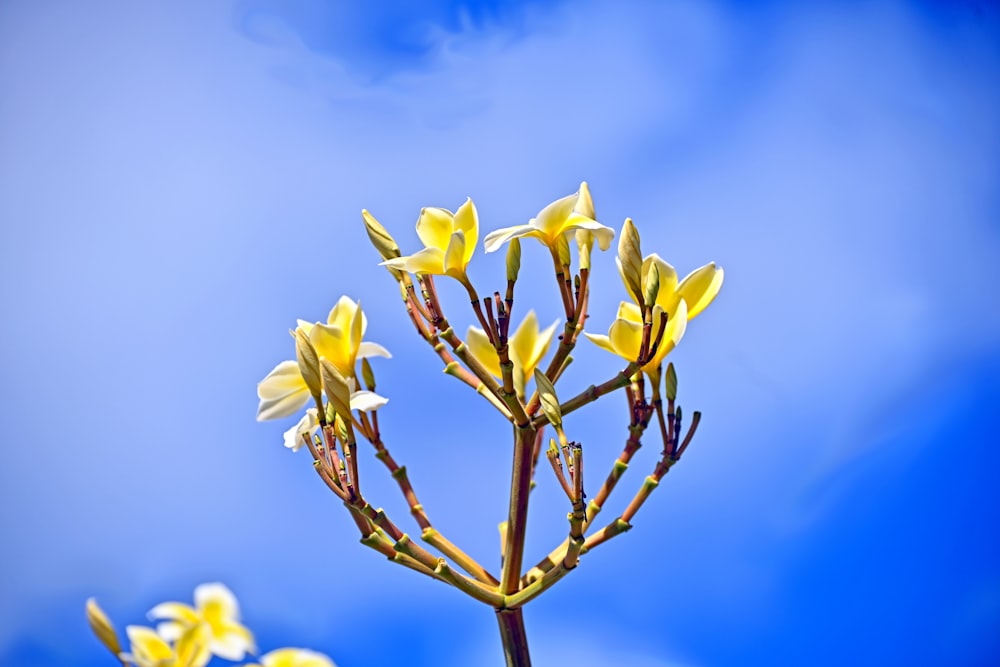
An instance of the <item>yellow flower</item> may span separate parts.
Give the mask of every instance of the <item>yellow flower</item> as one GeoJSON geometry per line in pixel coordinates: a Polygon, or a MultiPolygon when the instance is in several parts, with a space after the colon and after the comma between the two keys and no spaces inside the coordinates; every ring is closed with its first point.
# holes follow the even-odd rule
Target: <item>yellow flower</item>
{"type": "MultiPolygon", "coordinates": [[[[298,319],[298,327],[305,332],[319,356],[328,359],[346,379],[354,377],[357,358],[377,356],[389,358],[391,354],[382,346],[362,339],[367,327],[367,320],[359,305],[348,297],[342,296],[330,312],[326,323],[311,323],[298,319]]],[[[258,396],[260,400],[257,416],[258,422],[292,415],[307,403],[311,395],[297,362],[290,360],[279,363],[258,385],[258,396]]],[[[358,391],[351,394],[351,407],[360,410],[374,410],[385,404],[388,400],[369,391],[358,391]]]]}
{"type": "Polygon", "coordinates": [[[390,268],[416,273],[451,276],[464,282],[466,278],[466,268],[473,255],[478,239],[478,213],[470,198],[453,213],[447,209],[430,207],[423,208],[416,224],[417,233],[425,248],[411,255],[389,259],[381,264],[390,268]]]}
{"type": "MultiPolygon", "coordinates": [[[[682,299],[686,302],[688,320],[692,319],[702,312],[714,299],[720,290],[725,272],[713,262],[696,269],[679,282],[676,269],[654,253],[645,257],[642,263],[641,272],[642,283],[645,287],[652,266],[657,267],[659,286],[655,302],[669,314],[677,308],[678,301],[682,299]]],[[[619,271],[628,291],[628,286],[619,261],[619,271]]]]}
{"type": "Polygon", "coordinates": [[[601,250],[607,250],[615,234],[614,230],[601,224],[593,219],[593,205],[587,184],[583,181],[578,192],[550,203],[525,225],[514,226],[493,231],[484,238],[484,245],[486,252],[493,252],[512,238],[531,237],[536,238],[553,251],[557,250],[560,238],[564,236],[567,241],[578,230],[586,230],[592,232],[601,250]]]}
{"type": "MultiPolygon", "coordinates": [[[[636,361],[641,348],[643,329],[642,313],[639,307],[633,303],[621,302],[616,320],[612,323],[607,336],[584,333],[587,338],[600,347],[618,355],[629,361],[636,361]]],[[[671,352],[683,336],[686,329],[688,315],[686,303],[682,298],[676,301],[674,311],[667,311],[668,320],[663,335],[653,358],[640,369],[653,376],[665,356],[671,352]]],[[[657,332],[660,315],[664,310],[658,304],[653,310],[650,346],[654,342],[657,332]]]]}
{"type": "Polygon", "coordinates": [[[256,653],[253,634],[239,622],[239,608],[236,598],[228,588],[220,583],[200,584],[194,591],[195,608],[179,602],[168,602],[157,605],[147,614],[152,619],[168,619],[168,622],[160,623],[157,628],[157,633],[166,640],[178,640],[178,646],[192,628],[203,626],[207,629],[208,651],[227,660],[241,660],[247,652],[256,653]]]}
{"type": "MultiPolygon", "coordinates": [[[[516,392],[519,397],[524,398],[526,379],[533,376],[534,370],[550,346],[557,323],[540,332],[537,317],[532,309],[526,315],[522,322],[508,341],[509,356],[514,366],[513,378],[516,392]]],[[[470,351],[488,371],[498,378],[502,377],[499,357],[493,345],[484,331],[470,326],[466,342],[470,351]]]]}
{"type": "Polygon", "coordinates": [[[163,638],[150,628],[141,626],[128,626],[126,630],[130,643],[130,652],[118,654],[121,660],[140,667],[203,667],[212,658],[208,646],[206,629],[202,626],[192,626],[179,637],[173,648],[163,638]]]}
{"type": "Polygon", "coordinates": [[[248,664],[243,667],[337,667],[326,655],[305,649],[291,648],[282,648],[268,653],[261,658],[261,664],[248,664]]]}

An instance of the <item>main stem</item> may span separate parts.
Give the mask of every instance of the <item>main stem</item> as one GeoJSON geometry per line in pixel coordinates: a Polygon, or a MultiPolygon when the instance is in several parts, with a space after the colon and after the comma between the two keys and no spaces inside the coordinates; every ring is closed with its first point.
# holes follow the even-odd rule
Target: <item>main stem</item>
{"type": "Polygon", "coordinates": [[[527,642],[526,633],[523,618],[522,607],[511,609],[500,609],[496,610],[505,657],[507,667],[530,667],[531,663],[527,642]]]}

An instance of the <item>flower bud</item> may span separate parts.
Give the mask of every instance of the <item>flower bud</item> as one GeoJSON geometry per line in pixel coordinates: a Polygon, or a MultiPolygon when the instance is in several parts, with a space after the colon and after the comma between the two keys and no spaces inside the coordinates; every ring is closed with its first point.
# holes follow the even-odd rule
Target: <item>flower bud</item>
{"type": "Polygon", "coordinates": [[[320,373],[320,366],[318,354],[305,331],[300,327],[295,329],[293,333],[296,343],[296,356],[300,373],[316,403],[322,403],[322,381],[320,373]]]}
{"type": "Polygon", "coordinates": [[[591,195],[588,184],[584,180],[581,184],[579,191],[579,197],[574,209],[575,212],[588,218],[596,221],[596,215],[591,195]]]}
{"type": "Polygon", "coordinates": [[[651,306],[655,304],[659,290],[660,281],[659,271],[655,263],[650,265],[649,269],[645,277],[644,292],[645,304],[651,306]]]}
{"type": "Polygon", "coordinates": [[[554,385],[542,371],[536,368],[534,372],[534,377],[539,397],[540,405],[542,409],[549,421],[554,427],[558,428],[562,426],[561,409],[554,385]]]}
{"type": "Polygon", "coordinates": [[[638,232],[631,219],[627,218],[624,223],[619,241],[618,256],[618,265],[624,281],[633,297],[640,306],[644,305],[641,275],[641,271],[643,260],[640,247],[640,240],[638,232]]]}
{"type": "Polygon", "coordinates": [[[336,414],[349,421],[352,417],[350,403],[351,392],[346,379],[341,374],[333,363],[324,358],[320,360],[322,382],[325,393],[336,414]]]}
{"type": "Polygon", "coordinates": [[[594,240],[594,236],[592,231],[581,229],[575,231],[575,239],[578,247],[580,266],[581,270],[585,269],[589,270],[591,266],[591,256],[594,240]]]}
{"type": "MultiPolygon", "coordinates": [[[[401,256],[401,252],[397,244],[393,238],[387,231],[367,210],[363,210],[362,215],[366,230],[372,244],[383,259],[387,261],[401,256]]],[[[387,267],[391,274],[398,279],[402,276],[402,271],[391,267],[387,267]]]]}
{"type": "Polygon", "coordinates": [[[669,400],[675,400],[677,392],[677,378],[673,363],[669,363],[665,375],[665,394],[669,400]]]}
{"type": "Polygon", "coordinates": [[[556,241],[557,245],[557,255],[561,266],[570,266],[571,262],[571,258],[567,234],[560,234],[556,241]]]}
{"type": "Polygon", "coordinates": [[[514,282],[517,280],[520,268],[521,256],[521,244],[518,238],[510,239],[506,260],[507,281],[514,282]]]}
{"type": "Polygon", "coordinates": [[[101,643],[113,654],[117,657],[122,649],[116,631],[108,618],[104,612],[99,606],[94,598],[89,598],[86,603],[86,612],[88,623],[92,631],[101,643]]]}
{"type": "Polygon", "coordinates": [[[373,372],[367,358],[361,358],[361,375],[366,387],[370,391],[374,391],[376,386],[373,372]]]}

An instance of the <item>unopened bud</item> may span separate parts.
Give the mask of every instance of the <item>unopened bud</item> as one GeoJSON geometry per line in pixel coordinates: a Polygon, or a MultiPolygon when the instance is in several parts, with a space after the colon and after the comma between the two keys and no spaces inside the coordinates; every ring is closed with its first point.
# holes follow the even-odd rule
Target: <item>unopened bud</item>
{"type": "Polygon", "coordinates": [[[659,271],[655,263],[650,265],[649,269],[645,277],[644,292],[645,304],[649,306],[656,304],[657,296],[659,291],[660,281],[659,271]]]}
{"type": "Polygon", "coordinates": [[[86,614],[89,625],[92,631],[98,639],[116,658],[122,649],[116,631],[108,618],[104,612],[99,606],[94,598],[89,598],[86,603],[86,614]]]}
{"type": "Polygon", "coordinates": [[[591,252],[593,247],[594,239],[593,231],[578,229],[575,233],[575,238],[578,249],[580,265],[581,270],[585,269],[588,270],[591,268],[591,252]]]}
{"type": "Polygon", "coordinates": [[[313,345],[305,331],[300,327],[293,332],[296,342],[296,356],[300,373],[314,399],[318,402],[322,402],[322,382],[320,371],[319,357],[313,345]]]}
{"type": "Polygon", "coordinates": [[[561,411],[560,406],[554,385],[542,371],[536,368],[534,372],[534,376],[539,397],[540,405],[542,409],[549,421],[553,426],[558,428],[562,426],[561,411]]]}
{"type": "Polygon", "coordinates": [[[665,375],[665,394],[669,400],[675,400],[677,393],[677,377],[673,363],[669,363],[665,375]]]}
{"type": "Polygon", "coordinates": [[[571,263],[571,258],[568,239],[566,234],[560,234],[557,239],[557,253],[560,265],[563,266],[569,266],[571,263]]]}
{"type": "MultiPolygon", "coordinates": [[[[362,215],[365,227],[372,244],[383,259],[387,261],[401,256],[401,252],[397,244],[393,238],[388,232],[367,210],[363,210],[362,215]]],[[[402,272],[398,269],[391,267],[387,267],[391,274],[398,279],[402,276],[402,272]]]]}
{"type": "Polygon", "coordinates": [[[520,268],[521,256],[521,244],[518,238],[510,239],[506,260],[507,281],[512,282],[517,281],[520,268]]]}
{"type": "Polygon", "coordinates": [[[375,380],[373,372],[367,358],[361,358],[361,375],[366,387],[370,391],[375,391],[375,380]]]}
{"type": "Polygon", "coordinates": [[[337,435],[340,440],[345,443],[349,442],[349,437],[348,426],[344,419],[339,414],[335,416],[334,427],[337,435]]]}
{"type": "Polygon", "coordinates": [[[584,180],[581,184],[579,191],[579,197],[573,211],[592,220],[596,220],[596,215],[591,195],[588,184],[584,180]]]}
{"type": "Polygon", "coordinates": [[[349,421],[352,417],[350,403],[351,392],[346,380],[333,363],[324,358],[320,360],[322,382],[325,393],[336,414],[349,421]]]}
{"type": "Polygon", "coordinates": [[[624,223],[619,241],[618,256],[618,266],[627,287],[636,301],[640,306],[644,305],[641,276],[641,270],[643,261],[641,251],[639,234],[631,219],[627,218],[624,223]]]}

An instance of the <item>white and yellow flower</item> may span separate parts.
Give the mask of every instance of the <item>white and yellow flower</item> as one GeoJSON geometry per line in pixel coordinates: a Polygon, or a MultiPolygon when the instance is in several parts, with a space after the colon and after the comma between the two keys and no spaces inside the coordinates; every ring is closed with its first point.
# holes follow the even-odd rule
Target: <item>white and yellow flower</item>
{"type": "MultiPolygon", "coordinates": [[[[519,397],[524,398],[526,380],[533,376],[534,370],[550,347],[557,324],[555,323],[543,331],[539,330],[538,320],[533,310],[530,310],[515,332],[509,338],[508,343],[509,357],[513,364],[513,379],[516,393],[519,397]]],[[[473,356],[495,377],[502,378],[502,371],[499,357],[495,348],[484,331],[475,327],[469,327],[466,343],[473,356]]]]}
{"type": "Polygon", "coordinates": [[[261,657],[261,664],[248,664],[243,667],[336,667],[334,663],[324,654],[305,649],[295,648],[282,648],[268,653],[261,657]]]}
{"type": "Polygon", "coordinates": [[[130,651],[119,653],[120,660],[138,667],[204,667],[209,661],[211,657],[208,640],[208,630],[202,625],[194,625],[182,632],[173,646],[151,628],[140,626],[127,626],[126,632],[130,642],[130,651]]]}
{"type": "MultiPolygon", "coordinates": [[[[329,360],[345,378],[353,378],[358,357],[392,357],[383,346],[362,339],[367,327],[367,320],[359,304],[343,295],[330,312],[326,323],[311,323],[298,319],[298,328],[304,331],[319,357],[329,360]]],[[[296,360],[280,362],[258,385],[259,406],[256,420],[261,421],[290,416],[300,409],[309,401],[311,394],[296,360]]],[[[351,393],[351,408],[364,411],[377,409],[386,403],[387,399],[371,392],[362,390],[351,393]]]]}
{"type": "Polygon", "coordinates": [[[567,241],[578,230],[590,231],[594,235],[601,250],[607,250],[615,234],[614,230],[593,220],[594,208],[587,183],[583,182],[576,193],[552,202],[541,210],[536,217],[529,220],[528,224],[503,228],[492,232],[485,237],[484,244],[486,252],[493,252],[500,248],[503,243],[515,238],[535,238],[555,252],[562,236],[567,241]]]}
{"type": "Polygon", "coordinates": [[[452,276],[466,283],[466,267],[471,259],[478,241],[479,228],[477,211],[470,198],[453,213],[447,209],[432,207],[423,208],[416,224],[417,233],[425,248],[411,255],[389,259],[381,264],[391,268],[415,273],[452,276]]]}
{"type": "Polygon", "coordinates": [[[243,659],[246,653],[256,653],[253,634],[240,622],[239,604],[230,590],[221,583],[200,584],[194,591],[195,607],[177,602],[166,602],[155,606],[148,614],[151,620],[167,619],[156,627],[159,636],[168,641],[177,641],[179,646],[184,637],[190,636],[192,628],[204,627],[206,631],[207,649],[210,653],[225,659],[234,661],[243,659]]]}
{"type": "Polygon", "coordinates": [[[318,410],[315,408],[309,408],[298,423],[286,431],[283,435],[285,447],[290,449],[294,452],[298,451],[305,443],[303,437],[305,436],[311,439],[319,430],[320,426],[318,416],[318,410]]]}

